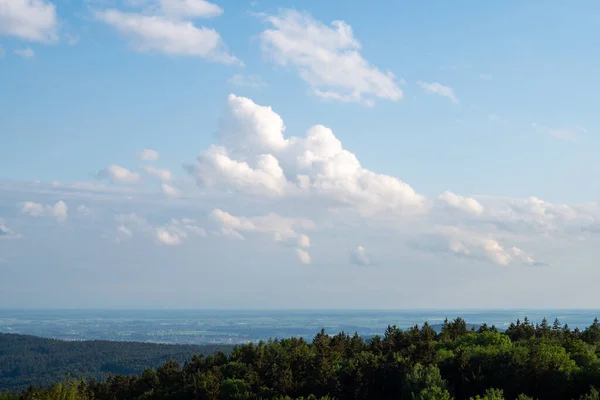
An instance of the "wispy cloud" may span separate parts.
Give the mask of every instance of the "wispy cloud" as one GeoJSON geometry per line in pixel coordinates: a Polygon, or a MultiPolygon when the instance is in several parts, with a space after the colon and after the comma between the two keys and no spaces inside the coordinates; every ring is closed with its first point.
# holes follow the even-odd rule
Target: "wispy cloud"
{"type": "Polygon", "coordinates": [[[261,76],[257,75],[252,75],[236,74],[229,78],[228,83],[236,86],[256,88],[259,88],[267,86],[267,83],[263,80],[261,76]]]}
{"type": "Polygon", "coordinates": [[[557,128],[553,128],[546,126],[541,125],[537,123],[532,123],[532,127],[537,131],[555,138],[568,141],[576,142],[581,134],[587,133],[587,129],[580,125],[557,128]]]}
{"type": "Polygon", "coordinates": [[[449,98],[454,104],[459,104],[459,100],[455,95],[453,89],[447,86],[445,86],[437,82],[427,83],[422,81],[418,81],[417,84],[427,93],[434,94],[445,97],[449,98]]]}
{"type": "Polygon", "coordinates": [[[14,53],[24,58],[32,58],[35,56],[35,52],[29,47],[22,49],[18,49],[14,50],[14,53]]]}

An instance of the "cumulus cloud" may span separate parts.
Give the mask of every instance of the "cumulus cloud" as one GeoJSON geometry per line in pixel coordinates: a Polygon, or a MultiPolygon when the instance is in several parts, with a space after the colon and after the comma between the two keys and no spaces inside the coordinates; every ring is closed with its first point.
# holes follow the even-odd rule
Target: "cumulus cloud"
{"type": "Polygon", "coordinates": [[[450,227],[446,226],[438,229],[439,234],[447,239],[448,250],[452,253],[467,258],[482,259],[486,259],[494,264],[506,266],[513,262],[533,265],[537,262],[522,250],[514,246],[508,249],[497,240],[493,238],[477,232],[473,232],[459,227],[450,227]]]}
{"type": "Polygon", "coordinates": [[[236,74],[229,78],[228,83],[237,86],[255,88],[260,88],[268,85],[264,81],[261,76],[257,75],[252,75],[236,74]]]}
{"type": "Polygon", "coordinates": [[[266,55],[280,65],[296,69],[299,75],[310,87],[315,95],[324,99],[345,102],[353,102],[372,105],[375,98],[397,101],[403,97],[403,93],[398,84],[394,75],[390,72],[383,72],[371,64],[360,54],[361,44],[354,36],[351,26],[343,21],[333,21],[329,26],[315,19],[311,15],[291,10],[283,10],[279,14],[263,16],[272,27],[261,34],[262,47],[266,55]]]}
{"type": "Polygon", "coordinates": [[[199,56],[214,61],[228,64],[239,63],[238,59],[227,52],[221,36],[213,29],[202,27],[196,27],[192,22],[173,19],[158,15],[149,15],[123,12],[115,9],[110,9],[96,12],[94,17],[111,26],[127,39],[134,50],[139,52],[162,53],[174,56],[199,56]]]}
{"type": "Polygon", "coordinates": [[[0,240],[5,239],[13,239],[20,238],[23,236],[19,234],[8,228],[5,224],[5,223],[4,219],[0,218],[0,240]]]}
{"type": "Polygon", "coordinates": [[[295,250],[299,261],[304,264],[310,264],[311,260],[310,254],[306,251],[302,249],[298,248],[296,248],[295,250]]]}
{"type": "Polygon", "coordinates": [[[35,56],[35,52],[29,47],[22,49],[18,49],[14,50],[14,53],[24,58],[32,58],[35,56]]]}
{"type": "Polygon", "coordinates": [[[177,197],[181,195],[181,190],[180,190],[169,184],[165,183],[164,182],[161,186],[162,193],[169,197],[177,197]]]}
{"type": "Polygon", "coordinates": [[[412,215],[426,212],[429,206],[427,199],[413,190],[409,185],[392,176],[379,174],[363,168],[355,155],[344,148],[330,129],[320,125],[308,129],[305,137],[284,137],[285,127],[282,118],[269,107],[257,105],[249,99],[230,95],[228,99],[228,111],[219,128],[218,136],[223,145],[213,146],[202,152],[196,164],[186,165],[186,170],[195,177],[199,186],[234,189],[239,192],[256,196],[271,198],[311,196],[352,208],[365,215],[383,212],[398,215],[412,215]]]}
{"type": "Polygon", "coordinates": [[[454,194],[454,193],[449,191],[445,191],[438,196],[438,200],[443,203],[453,208],[470,214],[477,215],[481,215],[484,210],[483,206],[474,198],[466,197],[454,194]]]}
{"type": "Polygon", "coordinates": [[[116,234],[116,242],[119,243],[131,238],[138,234],[142,237],[153,238],[157,244],[163,245],[174,246],[180,244],[191,235],[194,236],[205,237],[207,234],[204,228],[200,227],[195,220],[187,218],[178,219],[174,218],[163,224],[156,226],[150,223],[146,218],[142,217],[135,213],[119,214],[114,217],[117,223],[116,234]]]}
{"type": "Polygon", "coordinates": [[[29,215],[33,217],[52,217],[56,218],[59,222],[65,221],[68,217],[68,207],[64,201],[61,200],[53,205],[45,205],[37,203],[30,201],[23,203],[21,210],[22,213],[29,215]]]}
{"type": "Polygon", "coordinates": [[[315,225],[313,221],[305,219],[291,218],[283,217],[273,213],[262,216],[247,217],[241,216],[240,217],[232,215],[220,209],[214,209],[210,215],[211,219],[216,223],[218,229],[215,233],[221,236],[226,236],[244,240],[247,233],[259,233],[272,235],[273,240],[284,243],[293,240],[297,246],[297,253],[301,261],[307,263],[303,260],[310,262],[310,257],[306,251],[301,249],[310,247],[310,240],[307,235],[297,232],[298,229],[308,230],[309,229],[314,229],[315,225]]]}
{"type": "Polygon", "coordinates": [[[155,177],[162,181],[170,181],[172,178],[172,174],[170,170],[165,168],[159,168],[148,165],[144,165],[140,167],[140,168],[144,170],[146,173],[155,177]]]}
{"type": "Polygon", "coordinates": [[[365,248],[362,246],[358,246],[350,252],[350,260],[352,264],[354,264],[362,266],[366,266],[370,264],[370,260],[367,257],[365,248]]]}
{"type": "Polygon", "coordinates": [[[447,86],[445,86],[437,82],[427,83],[422,81],[418,81],[417,84],[427,93],[434,94],[445,97],[449,98],[454,104],[459,104],[459,100],[455,95],[453,89],[447,86]]]}
{"type": "Polygon", "coordinates": [[[156,161],[160,158],[158,157],[160,156],[158,151],[151,149],[145,149],[138,153],[138,159],[144,161],[156,161]]]}
{"type": "Polygon", "coordinates": [[[139,173],[131,171],[125,168],[118,165],[112,165],[98,172],[98,178],[107,178],[113,182],[113,183],[125,185],[133,185],[141,183],[141,177],[139,173]]]}
{"type": "Polygon", "coordinates": [[[56,13],[55,6],[52,2],[44,0],[0,0],[0,35],[13,36],[27,41],[45,43],[53,43],[58,41],[58,21],[56,13]]]}

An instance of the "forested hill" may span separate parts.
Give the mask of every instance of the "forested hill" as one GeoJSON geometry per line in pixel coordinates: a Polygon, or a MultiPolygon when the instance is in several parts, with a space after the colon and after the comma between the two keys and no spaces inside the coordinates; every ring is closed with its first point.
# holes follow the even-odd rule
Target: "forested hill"
{"type": "MultiPolygon", "coordinates": [[[[504,333],[484,324],[476,331],[468,329],[464,320],[458,318],[451,322],[445,322],[438,334],[428,323],[405,330],[390,326],[384,334],[366,341],[358,335],[317,333],[311,343],[298,337],[238,346],[229,355],[218,352],[209,356],[195,356],[188,362],[169,361],[157,369],[149,369],[136,376],[111,376],[105,381],[66,381],[50,388],[0,395],[0,400],[229,400],[301,400],[453,400],[600,400],[600,324],[597,319],[584,330],[572,329],[556,320],[552,325],[545,320],[540,324],[532,324],[527,319],[511,324],[504,333]]],[[[90,356],[83,350],[82,358],[90,356]]]]}
{"type": "Polygon", "coordinates": [[[148,367],[156,368],[170,360],[181,362],[188,360],[195,354],[211,354],[217,351],[228,353],[234,348],[230,345],[173,345],[133,342],[93,341],[65,341],[24,335],[0,333],[0,392],[4,389],[14,390],[26,388],[32,384],[46,386],[63,380],[66,376],[105,379],[110,374],[138,374],[148,367]]]}

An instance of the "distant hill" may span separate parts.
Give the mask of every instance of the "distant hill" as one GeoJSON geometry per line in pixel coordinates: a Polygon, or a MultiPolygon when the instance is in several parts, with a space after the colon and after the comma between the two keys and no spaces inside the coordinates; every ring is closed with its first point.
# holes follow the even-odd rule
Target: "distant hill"
{"type": "Polygon", "coordinates": [[[156,368],[172,358],[180,363],[190,359],[193,354],[210,354],[219,351],[228,353],[235,347],[231,345],[174,345],[132,342],[94,341],[65,341],[25,335],[0,333],[0,392],[4,389],[15,390],[24,389],[30,386],[48,385],[64,379],[68,374],[76,378],[86,377],[87,378],[104,379],[110,374],[138,374],[148,367],[156,368]]]}

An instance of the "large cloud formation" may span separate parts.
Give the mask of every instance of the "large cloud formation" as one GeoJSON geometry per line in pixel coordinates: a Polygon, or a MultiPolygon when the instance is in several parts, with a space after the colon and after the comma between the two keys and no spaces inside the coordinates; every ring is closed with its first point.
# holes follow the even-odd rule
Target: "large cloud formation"
{"type": "MultiPolygon", "coordinates": [[[[309,126],[304,135],[289,135],[283,120],[271,107],[257,104],[250,99],[230,94],[227,99],[226,110],[216,133],[216,143],[201,151],[195,162],[183,165],[189,176],[178,176],[176,171],[147,164],[140,165],[136,171],[113,164],[97,175],[110,181],[108,185],[74,183],[68,184],[54,183],[43,192],[70,198],[85,196],[105,201],[126,201],[132,211],[109,217],[114,224],[108,237],[116,243],[124,243],[132,239],[148,240],[167,249],[195,240],[219,240],[236,239],[250,242],[256,238],[267,238],[267,242],[290,250],[302,264],[326,262],[329,256],[350,252],[350,257],[342,257],[349,263],[367,265],[392,263],[394,255],[400,256],[416,249],[419,253],[503,266],[547,266],[546,251],[555,245],[582,246],[600,232],[600,207],[594,203],[579,205],[554,204],[535,197],[518,199],[483,196],[465,196],[446,190],[436,195],[423,195],[398,178],[373,171],[362,166],[356,155],[346,149],[330,128],[320,125],[309,126]],[[371,238],[375,236],[388,237],[394,248],[389,252],[371,238]],[[142,180],[140,171],[157,179],[142,180]],[[150,213],[145,215],[142,208],[149,205],[150,213]],[[332,237],[341,239],[333,246],[332,237]],[[384,257],[377,253],[383,250],[388,254],[384,257]],[[176,211],[179,215],[164,215],[176,211]]],[[[18,204],[25,215],[53,217],[66,224],[68,207],[62,200],[50,206],[30,201],[18,204]]],[[[137,155],[144,161],[158,160],[158,152],[143,151],[137,155]]],[[[38,184],[21,188],[40,192],[42,187],[38,184]]],[[[99,216],[98,209],[77,214],[99,216]]]]}
{"type": "MultiPolygon", "coordinates": [[[[414,237],[432,237],[444,244],[443,251],[459,257],[491,262],[500,265],[518,264],[541,265],[512,241],[518,240],[517,235],[509,235],[510,227],[522,232],[522,228],[552,230],[558,222],[563,225],[581,215],[569,207],[550,204],[537,199],[489,201],[489,206],[480,200],[446,191],[432,198],[418,193],[408,184],[395,177],[374,172],[363,167],[355,154],[345,149],[340,141],[329,128],[321,125],[310,127],[303,136],[285,136],[286,128],[282,118],[271,107],[259,105],[249,99],[231,94],[228,98],[226,115],[221,121],[217,134],[218,143],[201,152],[195,164],[186,164],[185,168],[194,178],[199,186],[205,190],[232,191],[240,196],[276,203],[297,200],[310,200],[314,212],[318,207],[326,212],[341,210],[352,213],[363,219],[395,221],[414,221],[414,237]]],[[[239,226],[248,228],[252,224],[236,219],[239,226]]],[[[227,232],[241,235],[241,230],[232,229],[227,232]]]]}
{"type": "Polygon", "coordinates": [[[363,167],[354,154],[345,149],[330,129],[320,125],[312,126],[306,133],[305,137],[284,137],[285,126],[281,117],[269,107],[257,105],[252,100],[231,94],[228,98],[228,109],[226,117],[222,121],[218,134],[221,144],[213,146],[201,153],[196,164],[189,164],[185,167],[196,179],[200,186],[229,188],[248,195],[271,197],[289,197],[314,196],[358,210],[362,214],[368,215],[383,212],[408,215],[427,212],[428,201],[407,184],[392,176],[378,174],[363,167]]]}

